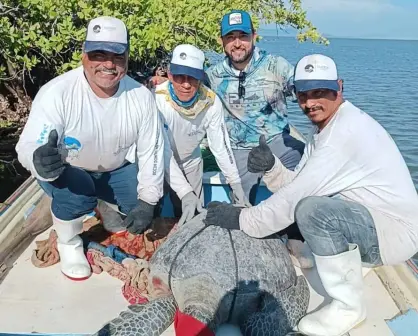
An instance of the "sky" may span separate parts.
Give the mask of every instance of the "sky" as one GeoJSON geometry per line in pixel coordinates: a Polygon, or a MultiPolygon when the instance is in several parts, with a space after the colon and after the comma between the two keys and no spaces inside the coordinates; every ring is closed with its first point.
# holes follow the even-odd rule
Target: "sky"
{"type": "MultiPolygon", "coordinates": [[[[314,24],[323,35],[330,37],[380,38],[389,39],[411,39],[418,40],[418,0],[302,0],[302,6],[306,10],[308,19],[314,24]]],[[[276,29],[274,25],[262,25],[260,30],[264,31],[267,30],[274,34],[276,29]]]]}

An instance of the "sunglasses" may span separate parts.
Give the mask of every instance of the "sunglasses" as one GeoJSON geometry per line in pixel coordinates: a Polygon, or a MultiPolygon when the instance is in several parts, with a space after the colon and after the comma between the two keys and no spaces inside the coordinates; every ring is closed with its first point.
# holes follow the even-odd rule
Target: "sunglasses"
{"type": "Polygon", "coordinates": [[[238,93],[239,98],[243,98],[245,95],[245,89],[244,85],[243,85],[246,78],[246,73],[241,71],[239,74],[238,79],[239,80],[238,93]]]}

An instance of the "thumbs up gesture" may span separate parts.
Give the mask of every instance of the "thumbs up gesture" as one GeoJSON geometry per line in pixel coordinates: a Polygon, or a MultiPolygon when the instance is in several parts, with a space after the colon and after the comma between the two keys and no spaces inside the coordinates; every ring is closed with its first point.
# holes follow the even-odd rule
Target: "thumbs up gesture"
{"type": "Polygon", "coordinates": [[[48,142],[35,150],[33,154],[33,162],[36,172],[43,178],[48,179],[55,178],[59,177],[64,170],[65,169],[64,164],[58,151],[58,134],[55,129],[50,132],[48,139],[48,142]]]}
{"type": "Polygon", "coordinates": [[[265,172],[271,170],[275,162],[275,158],[267,143],[264,135],[261,135],[259,141],[259,146],[253,148],[250,152],[248,158],[247,165],[248,171],[254,173],[258,173],[265,172]]]}

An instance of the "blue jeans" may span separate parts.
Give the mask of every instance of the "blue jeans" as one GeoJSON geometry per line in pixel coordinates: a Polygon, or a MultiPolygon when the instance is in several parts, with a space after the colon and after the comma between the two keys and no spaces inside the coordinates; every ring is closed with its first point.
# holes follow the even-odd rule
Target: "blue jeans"
{"type": "Polygon", "coordinates": [[[97,205],[97,200],[100,199],[109,203],[118,205],[119,209],[122,213],[127,214],[138,205],[137,190],[137,164],[126,163],[127,164],[113,171],[100,173],[96,172],[89,172],[79,168],[68,165],[59,178],[52,182],[37,181],[46,194],[52,198],[52,203],[51,207],[54,215],[61,220],[70,220],[75,219],[92,212],[97,205]]]}
{"type": "Polygon", "coordinates": [[[295,212],[295,217],[301,233],[314,254],[321,256],[327,256],[340,254],[349,250],[349,243],[358,245],[363,263],[375,266],[381,266],[382,262],[374,220],[367,209],[362,205],[358,203],[346,201],[342,199],[328,197],[310,196],[300,201],[297,205],[295,212]]]}

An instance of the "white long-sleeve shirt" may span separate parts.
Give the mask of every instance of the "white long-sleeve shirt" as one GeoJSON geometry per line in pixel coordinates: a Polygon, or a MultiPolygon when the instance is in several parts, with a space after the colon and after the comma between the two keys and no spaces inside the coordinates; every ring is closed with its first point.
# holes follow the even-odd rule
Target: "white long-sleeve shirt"
{"type": "Polygon", "coordinates": [[[48,136],[51,130],[56,129],[59,136],[59,148],[66,162],[73,166],[95,172],[106,172],[114,170],[120,167],[128,161],[135,163],[135,155],[128,155],[135,147],[138,161],[138,197],[149,204],[155,204],[163,195],[164,167],[164,146],[161,121],[158,117],[158,113],[153,95],[147,88],[127,76],[121,80],[116,94],[109,98],[100,98],[93,92],[84,75],[83,68],[79,67],[53,79],[40,89],[33,102],[32,108],[27,122],[16,147],[19,160],[25,168],[31,171],[32,175],[41,180],[45,180],[36,171],[33,165],[33,151],[48,141],[48,136]]]}
{"type": "Polygon", "coordinates": [[[306,146],[305,151],[300,163],[294,171],[287,170],[277,158],[274,168],[264,176],[265,183],[274,194],[268,199],[253,207],[243,209],[240,215],[240,229],[254,237],[264,237],[284,229],[295,221],[295,208],[299,201],[308,196],[330,196],[338,194],[347,200],[360,203],[368,209],[374,219],[383,263],[389,265],[405,261],[418,252],[418,196],[406,164],[393,139],[380,124],[367,114],[346,100],[341,106],[328,125],[319,134],[315,126],[306,146]]]}
{"type": "Polygon", "coordinates": [[[194,118],[189,118],[183,115],[174,109],[168,99],[166,93],[158,93],[166,90],[160,90],[158,85],[156,91],[156,102],[159,109],[166,133],[165,166],[165,173],[171,187],[176,193],[180,199],[193,190],[182,172],[196,165],[202,160],[201,155],[200,144],[207,133],[209,147],[215,158],[218,165],[226,179],[228,184],[242,183],[238,171],[230,145],[229,137],[224,122],[223,107],[221,101],[213,92],[208,89],[214,100],[213,104],[211,104],[194,118]]]}

